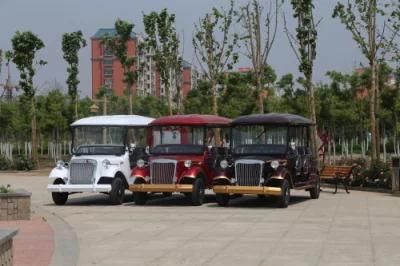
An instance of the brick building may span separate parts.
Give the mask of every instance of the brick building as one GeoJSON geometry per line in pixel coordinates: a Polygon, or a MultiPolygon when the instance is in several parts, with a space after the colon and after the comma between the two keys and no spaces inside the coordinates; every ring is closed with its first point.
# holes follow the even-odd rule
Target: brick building
{"type": "MultiPolygon", "coordinates": [[[[107,36],[112,37],[116,35],[115,29],[99,29],[91,39],[92,65],[92,97],[95,98],[100,88],[105,86],[112,90],[115,95],[120,96],[124,94],[125,87],[123,81],[123,70],[121,65],[117,58],[112,53],[109,49],[106,49],[102,43],[102,37],[107,36]]],[[[139,54],[137,48],[140,43],[144,41],[143,36],[132,32],[131,37],[127,44],[128,48],[128,56],[137,58],[137,65],[140,65],[141,67],[138,73],[138,79],[131,89],[133,94],[142,96],[151,95],[158,97],[162,97],[166,96],[166,89],[161,85],[160,75],[156,69],[156,65],[151,53],[139,54]]],[[[190,90],[196,87],[197,83],[198,75],[197,71],[187,62],[183,60],[182,71],[182,83],[181,87],[183,96],[186,97],[190,90]]],[[[176,90],[171,92],[175,94],[176,90]]]]}

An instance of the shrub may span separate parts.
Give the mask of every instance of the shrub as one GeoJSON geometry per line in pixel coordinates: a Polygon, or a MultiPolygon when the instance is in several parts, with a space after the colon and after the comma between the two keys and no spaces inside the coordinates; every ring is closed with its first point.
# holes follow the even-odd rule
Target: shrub
{"type": "Polygon", "coordinates": [[[0,170],[8,170],[10,169],[12,164],[11,161],[4,157],[5,156],[0,155],[0,170]]]}
{"type": "Polygon", "coordinates": [[[7,186],[3,186],[5,185],[0,186],[0,193],[8,193],[12,191],[11,186],[10,184],[7,184],[7,186]]]}
{"type": "Polygon", "coordinates": [[[13,165],[13,169],[18,170],[26,170],[28,171],[34,169],[34,165],[33,161],[29,158],[28,158],[23,155],[18,155],[16,159],[14,160],[13,165]]]}

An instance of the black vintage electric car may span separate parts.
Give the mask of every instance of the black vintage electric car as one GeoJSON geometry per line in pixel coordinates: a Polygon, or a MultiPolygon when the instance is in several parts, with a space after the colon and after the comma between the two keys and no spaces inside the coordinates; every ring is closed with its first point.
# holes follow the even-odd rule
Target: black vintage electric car
{"type": "Polygon", "coordinates": [[[303,189],[309,191],[311,198],[315,199],[319,197],[320,189],[320,181],[317,168],[317,157],[312,152],[309,141],[313,122],[301,116],[292,114],[274,113],[267,114],[257,114],[240,117],[232,121],[231,147],[231,151],[226,160],[222,160],[213,180],[213,189],[216,194],[217,203],[221,206],[228,206],[231,195],[244,194],[257,195],[261,197],[266,195],[275,196],[279,207],[286,208],[290,200],[290,189],[303,189]]]}

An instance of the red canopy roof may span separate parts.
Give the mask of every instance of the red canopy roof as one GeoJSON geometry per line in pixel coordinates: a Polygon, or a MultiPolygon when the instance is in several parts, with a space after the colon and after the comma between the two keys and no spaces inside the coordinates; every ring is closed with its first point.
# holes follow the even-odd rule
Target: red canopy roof
{"type": "Polygon", "coordinates": [[[190,114],[192,115],[180,115],[166,116],[156,119],[148,125],[153,126],[164,126],[168,125],[185,126],[227,126],[231,123],[231,119],[219,116],[213,115],[190,114]]]}

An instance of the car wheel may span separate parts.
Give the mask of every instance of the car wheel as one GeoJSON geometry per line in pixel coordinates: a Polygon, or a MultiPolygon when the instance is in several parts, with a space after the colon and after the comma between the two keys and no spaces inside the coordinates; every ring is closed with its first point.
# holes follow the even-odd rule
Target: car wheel
{"type": "Polygon", "coordinates": [[[289,204],[290,200],[290,189],[289,184],[287,180],[284,180],[281,186],[281,194],[278,198],[278,202],[277,203],[279,208],[287,208],[289,204]]]}
{"type": "Polygon", "coordinates": [[[125,185],[122,179],[118,177],[119,178],[114,178],[111,184],[111,190],[109,195],[111,203],[114,205],[121,205],[123,202],[125,191],[125,185]]]}
{"type": "Polygon", "coordinates": [[[162,193],[163,197],[168,197],[172,196],[172,193],[170,192],[164,192],[162,193]]]}
{"type": "Polygon", "coordinates": [[[145,204],[147,200],[147,192],[135,192],[133,193],[134,197],[134,200],[136,205],[145,205],[145,204]]]}
{"type": "Polygon", "coordinates": [[[184,192],[183,195],[187,198],[191,198],[192,194],[191,192],[184,192]]]}
{"type": "Polygon", "coordinates": [[[216,194],[216,201],[219,206],[223,207],[227,207],[229,204],[230,196],[231,195],[223,193],[225,194],[216,194]]]}
{"type": "MultiPolygon", "coordinates": [[[[69,194],[68,192],[52,192],[52,196],[53,202],[57,205],[63,205],[67,202],[69,194]]],[[[62,184],[66,184],[65,183],[60,177],[53,182],[54,185],[62,184]]]]}
{"type": "Polygon", "coordinates": [[[310,189],[310,195],[311,199],[318,199],[320,194],[320,181],[318,178],[318,180],[314,187],[310,189]]]}
{"type": "Polygon", "coordinates": [[[192,205],[197,206],[202,205],[204,200],[205,190],[205,186],[204,182],[202,178],[198,177],[199,178],[196,178],[193,184],[193,191],[191,196],[192,204],[192,205]]]}

